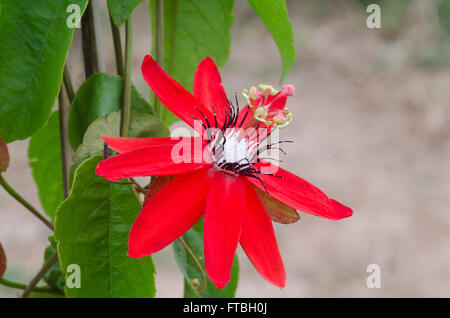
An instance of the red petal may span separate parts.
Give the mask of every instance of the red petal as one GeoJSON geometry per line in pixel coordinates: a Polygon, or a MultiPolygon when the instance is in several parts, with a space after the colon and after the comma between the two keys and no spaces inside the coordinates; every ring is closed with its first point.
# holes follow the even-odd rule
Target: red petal
{"type": "Polygon", "coordinates": [[[284,287],[286,280],[286,274],[282,259],[279,251],[276,239],[271,220],[261,203],[252,186],[249,182],[246,182],[245,197],[246,195],[246,209],[244,213],[240,242],[241,245],[253,265],[263,278],[278,287],[284,287]]]}
{"type": "Polygon", "coordinates": [[[243,179],[218,171],[214,176],[210,191],[208,195],[206,206],[204,222],[204,244],[205,266],[208,276],[217,288],[221,289],[230,281],[230,273],[234,257],[238,244],[241,230],[242,214],[245,202],[245,185],[243,179]]]}
{"type": "Polygon", "coordinates": [[[204,211],[206,199],[212,180],[210,169],[204,169],[204,170],[184,175],[178,176],[152,197],[148,203],[144,206],[130,230],[128,256],[137,258],[149,255],[160,250],[182,235],[200,219],[204,211]]]}
{"type": "Polygon", "coordinates": [[[284,109],[286,105],[287,100],[287,96],[283,96],[272,102],[269,108],[269,111],[272,111],[278,109],[284,109]]]}
{"type": "MultiPolygon", "coordinates": [[[[253,166],[256,169],[265,172],[275,173],[278,177],[260,174],[259,176],[264,183],[270,195],[284,203],[296,209],[318,216],[336,220],[351,216],[353,212],[351,209],[330,198],[319,189],[305,180],[275,165],[262,161],[253,166]]],[[[248,178],[252,183],[261,189],[265,190],[261,182],[253,178],[248,178]]]]}
{"type": "Polygon", "coordinates": [[[200,101],[204,105],[209,109],[212,114],[216,114],[218,125],[221,128],[225,120],[226,113],[231,111],[228,103],[226,94],[223,87],[221,78],[217,67],[214,61],[209,56],[200,62],[194,76],[193,89],[193,93],[200,101]]]}
{"type": "Polygon", "coordinates": [[[102,136],[102,140],[107,143],[110,148],[120,153],[125,152],[131,151],[142,147],[166,144],[174,145],[179,142],[178,138],[167,137],[145,138],[130,138],[122,137],[102,136]]]}
{"type": "Polygon", "coordinates": [[[202,114],[204,114],[211,124],[213,124],[213,117],[208,108],[205,107],[200,101],[166,73],[149,54],[144,59],[141,69],[145,80],[163,104],[172,112],[182,120],[201,133],[202,131],[202,127],[194,127],[195,118],[206,124],[206,121],[202,114]]]}
{"type": "Polygon", "coordinates": [[[96,169],[96,174],[105,177],[106,179],[114,181],[129,177],[144,176],[154,176],[182,174],[196,170],[202,169],[211,165],[203,160],[203,150],[202,145],[192,147],[195,137],[185,137],[180,140],[178,145],[167,144],[144,147],[131,151],[122,153],[99,163],[96,169]],[[184,149],[188,149],[189,153],[184,149]]]}

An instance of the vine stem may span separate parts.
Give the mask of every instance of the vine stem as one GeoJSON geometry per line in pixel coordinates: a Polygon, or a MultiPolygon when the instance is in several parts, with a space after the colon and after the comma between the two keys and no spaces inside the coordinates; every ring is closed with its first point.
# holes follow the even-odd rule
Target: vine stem
{"type": "MultiPolygon", "coordinates": [[[[163,62],[163,54],[164,50],[163,41],[164,32],[163,25],[163,19],[164,9],[162,0],[155,0],[155,25],[156,29],[155,36],[155,46],[156,62],[161,66],[163,62]]],[[[153,103],[155,111],[160,120],[162,117],[162,105],[154,93],[153,99],[153,103]]]]}
{"type": "Polygon", "coordinates": [[[100,9],[99,5],[99,1],[90,1],[92,4],[93,25],[95,36],[96,48],[97,58],[98,62],[99,72],[106,72],[106,67],[105,60],[103,52],[104,45],[103,44],[103,34],[102,29],[100,9]]]}
{"type": "Polygon", "coordinates": [[[65,89],[70,102],[71,104],[74,98],[74,91],[72,82],[71,77],[66,64],[64,67],[63,76],[63,80],[65,89]]]}
{"type": "Polygon", "coordinates": [[[2,174],[0,174],[0,185],[13,197],[26,208],[38,218],[53,231],[54,227],[52,223],[48,220],[40,213],[27,201],[21,196],[7,183],[2,174]]]}
{"type": "Polygon", "coordinates": [[[82,46],[84,61],[85,77],[88,78],[93,74],[99,72],[99,66],[97,50],[97,44],[94,23],[94,15],[92,5],[93,1],[89,1],[88,5],[82,18],[82,46]]]}
{"type": "Polygon", "coordinates": [[[56,252],[54,252],[48,259],[44,264],[40,271],[37,273],[26,287],[22,295],[22,298],[27,298],[42,278],[48,271],[57,261],[58,260],[58,256],[56,252]]]}
{"type": "Polygon", "coordinates": [[[123,100],[122,109],[121,132],[121,137],[128,137],[129,133],[130,122],[131,106],[131,83],[132,61],[132,18],[131,14],[126,22],[126,32],[125,55],[125,71],[123,85],[123,100]]]}
{"type": "Polygon", "coordinates": [[[69,176],[68,153],[67,141],[68,139],[66,125],[68,117],[67,114],[63,96],[62,91],[61,91],[58,97],[59,117],[60,146],[61,150],[62,171],[63,187],[64,198],[68,198],[70,190],[69,187],[69,176]]]}
{"type": "Polygon", "coordinates": [[[114,47],[115,55],[116,66],[117,74],[122,77],[124,76],[124,68],[123,61],[122,46],[119,28],[116,26],[111,16],[109,16],[112,34],[114,47]]]}
{"type": "MultiPolygon", "coordinates": [[[[23,284],[16,282],[11,281],[3,278],[0,278],[0,285],[2,285],[13,288],[25,290],[27,286],[23,284]]],[[[52,288],[44,287],[36,287],[31,291],[36,292],[41,292],[53,294],[64,295],[64,293],[58,290],[52,288]]]]}

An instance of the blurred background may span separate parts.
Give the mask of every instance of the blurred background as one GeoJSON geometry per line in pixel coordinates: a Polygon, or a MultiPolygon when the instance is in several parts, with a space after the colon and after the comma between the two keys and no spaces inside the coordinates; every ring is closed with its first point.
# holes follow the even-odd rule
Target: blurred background
{"type": "MultiPolygon", "coordinates": [[[[446,0],[287,0],[289,14],[294,30],[297,61],[284,82],[296,86],[296,95],[288,100],[294,115],[293,124],[281,131],[281,136],[296,141],[288,147],[283,167],[315,184],[330,196],[353,208],[354,216],[340,221],[332,221],[301,213],[301,221],[288,225],[274,224],[287,272],[287,286],[282,290],[262,280],[239,247],[241,271],[236,297],[450,297],[450,1],[446,0]],[[381,29],[369,29],[366,25],[366,5],[378,2],[381,6],[381,29]],[[366,285],[368,264],[378,264],[381,268],[381,289],[369,289],[366,285]]],[[[231,52],[228,62],[221,71],[227,93],[232,95],[260,82],[278,86],[282,63],[277,49],[265,27],[246,1],[236,0],[231,52]]],[[[8,256],[8,269],[5,277],[26,283],[39,270],[50,231],[4,192],[0,190],[0,239],[8,256]]],[[[9,145],[11,164],[4,177],[35,206],[40,206],[27,158],[28,141],[19,141],[9,145]]],[[[157,297],[182,297],[183,278],[175,263],[171,248],[167,248],[153,256],[156,267],[157,297]]],[[[143,55],[150,53],[151,35],[146,1],[134,13],[134,81],[141,93],[148,96],[148,89],[139,72],[143,55]]],[[[81,62],[80,30],[77,30],[69,59],[69,66],[76,85],[80,85],[84,75],[81,62]]],[[[114,57],[108,20],[105,13],[104,36],[108,72],[115,74],[114,57]]],[[[0,297],[15,297],[17,291],[0,286],[0,297]]]]}

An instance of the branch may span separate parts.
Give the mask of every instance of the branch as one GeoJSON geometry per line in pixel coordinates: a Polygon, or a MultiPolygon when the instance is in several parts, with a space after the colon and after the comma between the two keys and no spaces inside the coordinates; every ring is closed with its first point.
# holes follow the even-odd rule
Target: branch
{"type": "Polygon", "coordinates": [[[48,271],[58,260],[58,256],[56,252],[54,252],[44,264],[40,271],[37,273],[26,287],[22,295],[22,298],[27,298],[42,278],[48,271]]]}
{"type": "MultiPolygon", "coordinates": [[[[164,47],[163,38],[164,34],[163,25],[163,21],[164,9],[162,0],[156,0],[155,3],[156,8],[155,27],[156,27],[155,46],[156,61],[161,67],[163,62],[163,52],[164,47]]],[[[162,105],[154,93],[153,99],[153,103],[155,111],[160,120],[162,116],[162,105]]]]}
{"type": "MultiPolygon", "coordinates": [[[[27,286],[24,284],[19,283],[4,279],[5,278],[0,278],[0,285],[3,285],[12,288],[20,289],[24,290],[27,286]]],[[[53,288],[47,287],[36,287],[31,291],[36,292],[40,292],[53,294],[64,295],[64,293],[60,291],[53,288]]]]}
{"type": "Polygon", "coordinates": [[[99,66],[97,52],[96,41],[96,37],[94,25],[94,19],[91,0],[88,4],[84,14],[82,18],[82,45],[84,61],[85,75],[86,78],[90,77],[93,74],[99,72],[99,66]]]}
{"type": "Polygon", "coordinates": [[[119,28],[117,27],[113,21],[111,16],[109,16],[110,20],[111,27],[113,40],[115,55],[117,74],[121,76],[122,78],[124,75],[124,67],[121,41],[119,28]]]}
{"type": "Polygon", "coordinates": [[[67,95],[70,102],[71,104],[74,98],[74,91],[70,75],[67,68],[67,63],[64,67],[63,78],[64,86],[66,90],[67,95]]]}
{"type": "Polygon", "coordinates": [[[125,74],[123,84],[123,100],[122,109],[121,132],[121,137],[128,137],[129,133],[130,120],[131,108],[131,83],[132,61],[132,18],[131,14],[126,22],[126,35],[125,58],[125,74]]]}
{"type": "Polygon", "coordinates": [[[48,220],[40,213],[27,201],[21,196],[7,183],[2,174],[0,174],[0,185],[13,197],[20,203],[25,207],[38,218],[53,231],[54,227],[52,223],[48,220]]]}
{"type": "Polygon", "coordinates": [[[69,187],[69,171],[67,151],[68,151],[68,142],[67,144],[68,139],[66,126],[68,115],[67,117],[66,107],[64,107],[64,99],[61,91],[58,97],[59,117],[60,146],[61,150],[62,172],[63,190],[64,198],[68,198],[70,190],[69,187]]]}
{"type": "Polygon", "coordinates": [[[94,32],[95,36],[96,48],[96,53],[98,62],[99,72],[106,72],[105,59],[104,60],[103,47],[104,49],[103,41],[103,37],[101,19],[99,4],[99,1],[89,1],[92,5],[92,15],[94,32]]]}

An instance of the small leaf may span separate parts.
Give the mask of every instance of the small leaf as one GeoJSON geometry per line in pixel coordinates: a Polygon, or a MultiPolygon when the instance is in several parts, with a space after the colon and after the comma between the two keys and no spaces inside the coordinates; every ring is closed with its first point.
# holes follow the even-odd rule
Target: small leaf
{"type": "Polygon", "coordinates": [[[47,0],[31,1],[1,0],[0,29],[0,99],[1,103],[0,112],[0,131],[2,131],[4,140],[8,143],[17,140],[26,138],[32,135],[40,128],[46,124],[59,92],[62,79],[63,69],[72,40],[75,28],[71,28],[66,24],[71,14],[66,11],[69,5],[78,5],[82,14],[86,7],[88,0],[47,0]]]}
{"type": "MultiPolygon", "coordinates": [[[[97,73],[88,78],[79,89],[75,95],[70,112],[68,127],[68,134],[71,147],[75,150],[82,143],[84,134],[91,123],[98,118],[104,117],[110,113],[121,109],[123,92],[122,86],[123,80],[120,76],[113,76],[103,73],[97,73]]],[[[134,87],[131,92],[131,107],[136,110],[150,114],[154,114],[153,110],[149,104],[140,95],[134,87]]]]}
{"type": "Polygon", "coordinates": [[[289,206],[274,198],[268,194],[264,191],[254,186],[254,188],[258,196],[266,211],[272,220],[279,223],[287,224],[296,222],[301,218],[295,209],[289,206]]]}
{"type": "Polygon", "coordinates": [[[62,168],[59,125],[59,114],[57,110],[51,116],[47,125],[36,133],[30,140],[28,151],[29,164],[32,170],[32,174],[38,188],[39,197],[43,208],[46,214],[50,216],[53,221],[54,219],[56,210],[59,205],[64,199],[62,179],[62,168]]]}
{"type": "Polygon", "coordinates": [[[101,177],[96,175],[94,171],[102,156],[98,155],[83,162],[76,170],[71,194],[58,209],[55,224],[55,238],[58,242],[57,247],[63,273],[69,264],[77,264],[80,268],[81,275],[80,280],[81,288],[69,288],[66,284],[65,293],[69,297],[155,297],[154,267],[150,256],[136,259],[127,256],[129,231],[142,206],[136,194],[129,185],[121,185],[113,184],[101,177]]]}
{"type": "Polygon", "coordinates": [[[142,1],[143,0],[108,0],[108,7],[112,18],[115,24],[119,27],[126,21],[132,12],[142,1]]]}
{"type": "MultiPolygon", "coordinates": [[[[234,18],[232,11],[233,7],[233,0],[218,0],[214,1],[208,0],[164,0],[164,60],[162,66],[166,72],[188,90],[192,90],[193,77],[198,64],[202,59],[208,56],[214,59],[218,66],[223,66],[228,58],[230,52],[231,36],[230,31],[234,18]]],[[[153,34],[153,51],[156,46],[156,30],[155,19],[156,9],[155,0],[149,2],[153,34]]],[[[162,114],[162,120],[168,126],[179,119],[164,107],[162,114]]]]}
{"type": "Polygon", "coordinates": [[[0,244],[0,279],[4,274],[5,272],[7,267],[7,263],[6,254],[1,243],[0,244]]]}
{"type": "Polygon", "coordinates": [[[184,246],[180,240],[176,240],[172,245],[174,250],[176,262],[177,262],[178,266],[185,277],[185,283],[184,298],[229,298],[234,297],[237,286],[239,274],[239,264],[237,254],[235,257],[231,270],[231,278],[229,283],[222,289],[217,289],[211,281],[207,277],[207,282],[206,289],[200,293],[204,285],[204,281],[202,273],[206,273],[204,265],[203,236],[203,218],[190,229],[190,230],[183,235],[185,241],[200,263],[202,267],[202,272],[189,252],[184,246]]]}
{"type": "Polygon", "coordinates": [[[296,56],[295,52],[293,32],[291,24],[289,19],[285,0],[248,0],[251,5],[266,26],[269,32],[272,36],[280,52],[282,60],[282,72],[280,82],[284,79],[295,60],[296,56]]]}

